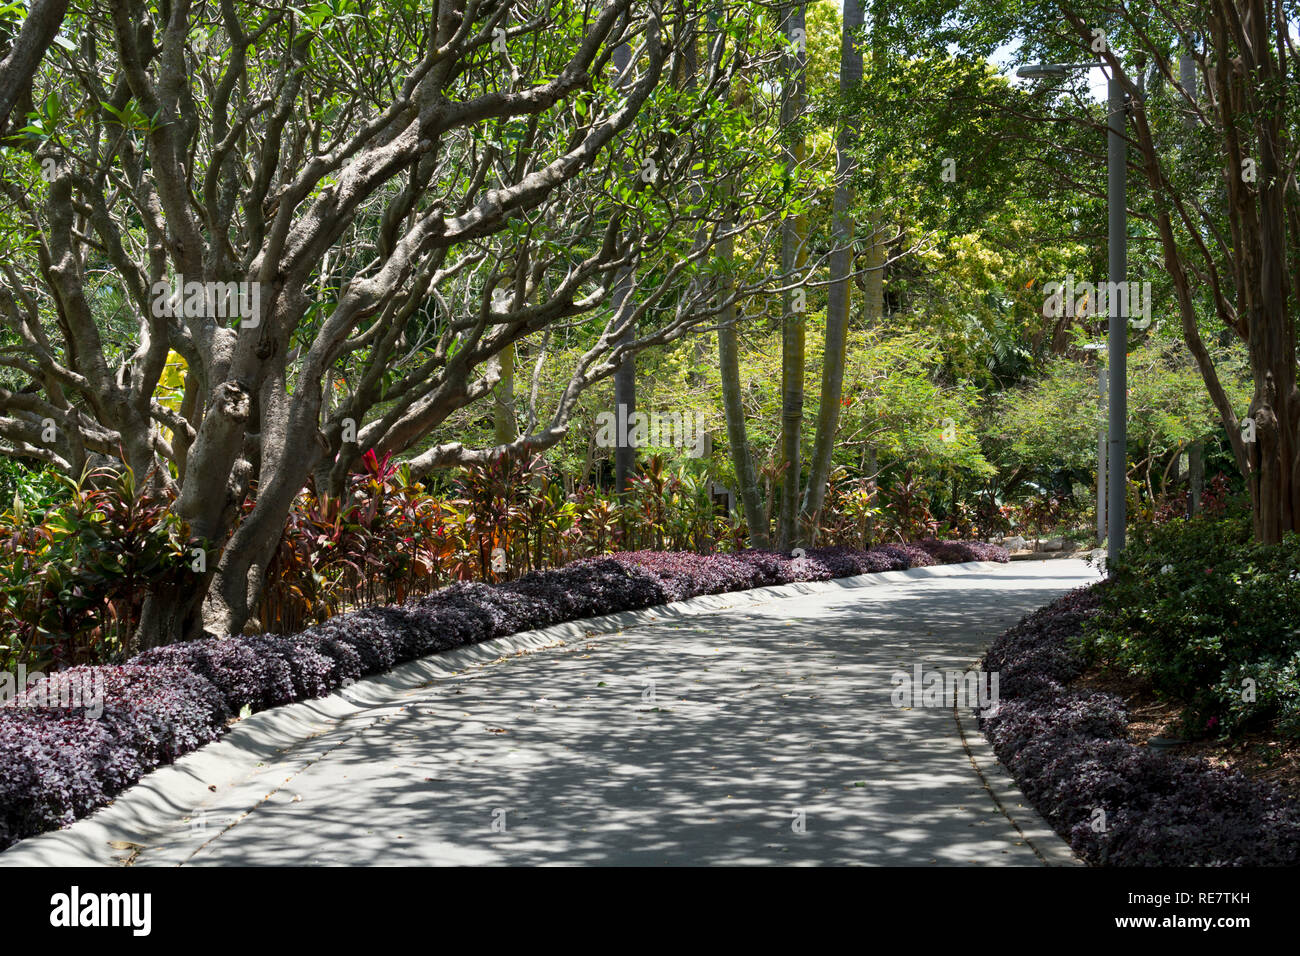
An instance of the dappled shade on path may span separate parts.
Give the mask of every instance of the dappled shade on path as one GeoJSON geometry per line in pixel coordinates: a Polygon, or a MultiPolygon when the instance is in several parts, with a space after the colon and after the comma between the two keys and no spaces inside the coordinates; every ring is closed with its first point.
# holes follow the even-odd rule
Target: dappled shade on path
{"type": "Polygon", "coordinates": [[[896,709],[889,699],[896,670],[966,668],[990,638],[1027,611],[1095,575],[1080,562],[1052,561],[792,598],[627,630],[473,669],[390,700],[383,718],[353,717],[285,757],[295,771],[278,778],[276,767],[211,800],[201,834],[182,821],[135,861],[204,864],[960,864],[1032,864],[1039,861],[987,794],[962,745],[950,709],[896,709]],[[806,831],[791,828],[801,810],[806,831]]]}

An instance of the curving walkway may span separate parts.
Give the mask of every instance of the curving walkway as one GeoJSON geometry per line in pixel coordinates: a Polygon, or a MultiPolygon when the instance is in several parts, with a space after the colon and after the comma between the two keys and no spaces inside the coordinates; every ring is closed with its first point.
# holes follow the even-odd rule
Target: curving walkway
{"type": "Polygon", "coordinates": [[[966,668],[994,635],[1028,611],[1097,575],[1080,560],[1055,560],[955,566],[720,596],[631,616],[643,623],[484,663],[504,651],[548,642],[527,636],[416,663],[401,673],[356,685],[344,695],[253,716],[222,741],[157,772],[108,807],[67,830],[27,840],[0,856],[0,864],[129,863],[135,865],[707,864],[1030,865],[1071,862],[1068,848],[1026,809],[967,718],[968,751],[953,707],[898,709],[890,701],[895,671],[966,668]]]}

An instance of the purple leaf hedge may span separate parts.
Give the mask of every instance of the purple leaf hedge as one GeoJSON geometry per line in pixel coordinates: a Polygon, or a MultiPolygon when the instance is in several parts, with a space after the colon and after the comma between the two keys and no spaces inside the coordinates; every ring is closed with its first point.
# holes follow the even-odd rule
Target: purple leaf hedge
{"type": "Polygon", "coordinates": [[[954,562],[1009,560],[1005,549],[971,542],[926,542],[919,545],[888,545],[867,551],[815,547],[799,558],[765,550],[711,555],[643,551],[583,560],[500,584],[459,583],[403,605],[367,608],[334,617],[293,636],[263,635],[204,639],[149,650],[121,665],[78,668],[51,675],[0,707],[0,850],[29,835],[65,826],[103,804],[151,770],[220,737],[235,715],[325,695],[360,678],[436,652],[567,621],[648,607],[699,595],[954,562]],[[103,682],[102,714],[84,706],[49,706],[73,698],[59,693],[62,684],[91,684],[91,677],[103,682]]]}
{"type": "Polygon", "coordinates": [[[1033,805],[1088,863],[1119,866],[1300,865],[1300,806],[1275,787],[1211,766],[1205,760],[1175,757],[1135,745],[1126,738],[1127,717],[1122,699],[1114,695],[1069,687],[1083,672],[1085,663],[1073,644],[1086,622],[1100,613],[1102,583],[1072,592],[1029,615],[994,641],[985,657],[984,670],[1000,674],[999,706],[979,722],[995,751],[1033,805]]]}

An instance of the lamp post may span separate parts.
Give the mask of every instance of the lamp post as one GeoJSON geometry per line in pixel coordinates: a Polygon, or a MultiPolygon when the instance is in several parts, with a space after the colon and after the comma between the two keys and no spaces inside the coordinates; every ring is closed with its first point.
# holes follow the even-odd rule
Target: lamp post
{"type": "MultiPolygon", "coordinates": [[[[1109,298],[1108,351],[1109,407],[1108,421],[1109,449],[1106,520],[1108,548],[1108,564],[1123,553],[1126,515],[1126,469],[1127,375],[1126,370],[1128,309],[1117,307],[1121,289],[1126,289],[1126,169],[1127,163],[1125,138],[1126,109],[1123,89],[1112,71],[1108,79],[1108,233],[1109,298]]],[[[1094,62],[1079,64],[1032,64],[1021,67],[1016,74],[1025,79],[1048,79],[1064,77],[1070,70],[1091,69],[1100,64],[1094,62]]]]}

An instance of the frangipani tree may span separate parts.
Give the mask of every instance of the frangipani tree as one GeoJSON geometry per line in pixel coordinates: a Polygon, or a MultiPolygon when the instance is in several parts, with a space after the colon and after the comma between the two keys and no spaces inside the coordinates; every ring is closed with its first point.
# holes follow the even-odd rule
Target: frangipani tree
{"type": "Polygon", "coordinates": [[[64,32],[80,40],[56,51],[33,83],[35,110],[0,158],[4,187],[0,450],[78,472],[93,454],[121,458],[147,493],[168,495],[190,530],[195,559],[156,589],[144,610],[137,642],[143,646],[244,626],[291,505],[310,478],[335,491],[363,451],[397,455],[415,449],[451,412],[489,397],[498,378],[496,355],[528,336],[582,324],[590,341],[550,414],[504,445],[469,449],[453,441],[421,449],[410,461],[415,472],[548,446],[563,437],[576,397],[636,350],[678,338],[763,284],[761,277],[719,296],[708,278],[712,245],[771,220],[758,151],[730,154],[740,132],[723,95],[741,72],[765,68],[744,4],[713,21],[722,43],[692,92],[666,84],[703,15],[691,4],[485,0],[384,3],[343,0],[306,6],[113,0],[70,10],[64,32]],[[630,276],[627,308],[608,306],[615,275],[630,276]]]}

